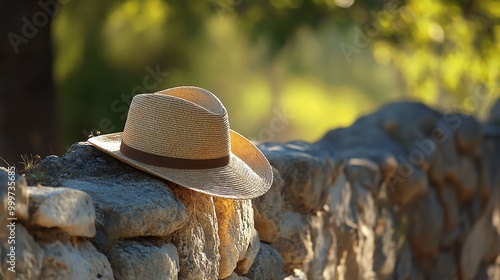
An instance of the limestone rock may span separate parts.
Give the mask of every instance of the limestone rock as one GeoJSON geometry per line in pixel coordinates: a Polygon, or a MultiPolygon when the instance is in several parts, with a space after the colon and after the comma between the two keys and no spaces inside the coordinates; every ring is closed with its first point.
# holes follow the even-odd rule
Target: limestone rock
{"type": "Polygon", "coordinates": [[[17,279],[38,279],[41,272],[44,253],[37,243],[33,239],[26,229],[20,224],[16,222],[15,236],[10,239],[4,238],[0,238],[0,251],[2,258],[2,262],[0,262],[0,279],[10,280],[17,279]],[[11,246],[15,246],[15,259],[11,260],[12,253],[10,249],[11,246]],[[15,272],[13,272],[8,270],[13,264],[15,272]],[[11,241],[15,239],[15,244],[11,241]]]}
{"type": "Polygon", "coordinates": [[[396,275],[394,279],[415,280],[425,280],[424,276],[418,268],[413,261],[413,256],[408,242],[404,242],[402,247],[399,251],[397,259],[397,262],[394,274],[396,275]]]}
{"type": "Polygon", "coordinates": [[[308,280],[308,278],[306,274],[302,271],[298,269],[294,269],[293,274],[286,277],[284,280],[308,280]]]}
{"type": "Polygon", "coordinates": [[[263,195],[254,199],[253,200],[255,227],[257,230],[262,241],[270,243],[274,242],[278,237],[282,225],[283,217],[283,200],[282,196],[283,180],[277,170],[273,168],[273,182],[269,191],[263,195]]]}
{"type": "Polygon", "coordinates": [[[442,151],[438,149],[434,149],[436,150],[430,155],[429,156],[429,163],[430,165],[428,171],[427,169],[427,174],[430,184],[436,187],[436,188],[440,188],[444,186],[445,182],[445,174],[443,162],[443,158],[442,151]]]}
{"type": "Polygon", "coordinates": [[[459,264],[461,277],[466,280],[474,278],[480,266],[483,261],[490,261],[487,256],[494,258],[500,254],[500,218],[500,205],[498,202],[499,195],[497,191],[494,197],[488,206],[487,210],[483,214],[479,220],[474,224],[472,229],[465,240],[460,253],[460,259],[459,264]]]}
{"type": "Polygon", "coordinates": [[[283,194],[288,205],[294,205],[293,210],[300,213],[309,213],[312,211],[319,210],[326,201],[326,195],[330,186],[335,179],[337,166],[333,163],[332,158],[324,158],[320,156],[316,156],[310,151],[311,145],[304,142],[289,142],[276,147],[278,145],[272,143],[264,144],[259,146],[270,162],[280,173],[284,181],[283,190],[283,194]]]}
{"type": "Polygon", "coordinates": [[[480,270],[476,276],[476,279],[489,279],[487,280],[494,279],[500,279],[500,256],[498,256],[495,262],[491,264],[487,265],[483,265],[480,269],[480,270]]]}
{"type": "Polygon", "coordinates": [[[29,222],[34,225],[48,228],[57,227],[63,230],[72,236],[94,237],[95,233],[95,211],[91,197],[84,192],[78,190],[66,188],[38,187],[29,187],[28,191],[30,198],[30,209],[29,207],[30,217],[29,222]]]}
{"type": "Polygon", "coordinates": [[[443,160],[443,164],[445,179],[450,182],[457,182],[459,177],[458,158],[459,158],[454,135],[454,132],[450,126],[456,127],[456,121],[452,121],[448,115],[445,115],[442,120],[439,121],[436,130],[441,136],[439,141],[437,144],[437,149],[439,149],[443,160]]]}
{"type": "Polygon", "coordinates": [[[441,114],[421,103],[402,101],[404,102],[397,102],[385,105],[377,112],[373,114],[380,124],[390,136],[393,139],[402,147],[409,156],[409,161],[416,167],[425,171],[428,169],[430,156],[436,148],[432,140],[432,133],[436,128],[438,121],[442,118],[441,114]]]}
{"type": "Polygon", "coordinates": [[[328,270],[333,273],[329,275],[335,275],[336,279],[342,278],[345,279],[358,279],[359,275],[359,268],[357,260],[360,248],[358,246],[359,242],[358,227],[359,222],[358,213],[356,210],[356,203],[351,184],[347,181],[345,176],[342,172],[330,190],[326,211],[330,216],[329,222],[333,229],[336,240],[337,248],[336,248],[337,259],[332,259],[333,262],[337,264],[334,268],[329,267],[328,270]]]}
{"type": "Polygon", "coordinates": [[[358,219],[356,208],[356,204],[355,199],[351,185],[347,180],[345,174],[341,173],[330,190],[328,195],[326,207],[326,211],[330,216],[333,222],[337,227],[350,231],[357,229],[358,219]]]}
{"type": "Polygon", "coordinates": [[[478,189],[478,173],[476,167],[474,163],[471,159],[461,156],[459,159],[459,178],[460,176],[459,182],[455,185],[458,187],[457,191],[458,198],[460,202],[465,202],[471,199],[478,189]]]}
{"type": "Polygon", "coordinates": [[[305,216],[295,212],[287,211],[284,215],[284,220],[282,228],[280,232],[280,237],[274,242],[271,245],[279,251],[285,263],[285,272],[290,273],[296,268],[299,269],[309,262],[313,255],[310,231],[307,218],[305,216]]]}
{"type": "Polygon", "coordinates": [[[352,184],[356,183],[373,192],[376,192],[380,183],[382,179],[381,171],[378,165],[374,162],[368,159],[350,158],[347,162],[344,171],[348,181],[352,184]]]}
{"type": "Polygon", "coordinates": [[[271,246],[265,243],[261,243],[260,249],[258,254],[249,272],[245,276],[251,279],[281,280],[285,278],[284,272],[283,271],[284,263],[282,258],[278,251],[271,246]]]}
{"type": "Polygon", "coordinates": [[[458,279],[458,271],[456,261],[456,257],[453,251],[442,251],[439,255],[436,263],[430,275],[429,279],[433,280],[452,279],[458,279]]]}
{"type": "Polygon", "coordinates": [[[184,206],[173,194],[165,182],[151,178],[139,176],[136,178],[125,181],[125,176],[119,178],[118,175],[116,179],[98,180],[93,178],[89,178],[85,181],[75,180],[63,180],[61,184],[65,187],[81,190],[89,194],[93,198],[97,216],[96,223],[97,229],[103,232],[111,239],[142,236],[168,236],[181,227],[186,221],[186,211],[184,206]]]}
{"type": "Polygon", "coordinates": [[[438,191],[440,199],[443,205],[445,221],[445,225],[444,229],[446,233],[447,233],[457,227],[459,223],[459,208],[457,195],[453,187],[448,185],[438,191]]]}
{"type": "Polygon", "coordinates": [[[58,279],[65,280],[70,279],[74,280],[101,279],[113,279],[113,273],[108,260],[103,254],[99,253],[89,241],[80,242],[73,245],[68,242],[63,243],[59,241],[41,245],[45,255],[41,272],[40,279],[58,279]]]}
{"type": "Polygon", "coordinates": [[[229,277],[222,279],[225,280],[250,280],[250,279],[244,276],[240,276],[237,274],[233,272],[229,277]]]}
{"type": "Polygon", "coordinates": [[[27,176],[32,183],[41,183],[45,185],[60,186],[82,190],[91,196],[96,210],[96,227],[98,231],[104,232],[107,238],[114,239],[124,237],[149,236],[167,236],[182,226],[186,221],[186,214],[185,209],[181,202],[173,195],[167,182],[135,169],[128,165],[96,149],[87,142],[73,144],[63,157],[50,156],[42,160],[27,176]]]}
{"type": "Polygon", "coordinates": [[[398,176],[394,177],[389,183],[389,198],[404,209],[410,209],[416,201],[426,194],[428,190],[428,185],[426,176],[422,170],[416,167],[411,166],[408,162],[401,158],[402,161],[398,168],[398,176]]]}
{"type": "Polygon", "coordinates": [[[254,229],[253,228],[252,238],[249,245],[245,255],[237,264],[237,266],[235,270],[239,275],[243,275],[247,274],[255,259],[260,249],[260,244],[259,236],[258,232],[254,229]]]}
{"type": "Polygon", "coordinates": [[[121,241],[110,251],[110,262],[116,279],[158,279],[173,280],[178,279],[177,275],[179,270],[179,261],[177,251],[174,245],[170,243],[157,246],[154,244],[141,243],[133,241],[121,241]]]}
{"type": "MultiPolygon", "coordinates": [[[[27,191],[27,185],[26,180],[24,176],[20,176],[16,174],[13,175],[9,175],[9,171],[11,174],[14,172],[14,168],[10,170],[2,167],[0,167],[0,208],[3,211],[0,211],[0,220],[5,221],[9,217],[16,217],[24,220],[28,219],[28,205],[29,199],[27,191]],[[14,211],[7,211],[9,206],[9,196],[15,199],[14,211]],[[16,183],[13,187],[11,182],[16,183]],[[11,192],[11,195],[8,193],[11,192]]],[[[3,235],[2,231],[0,231],[0,237],[4,236],[3,235]]]]}
{"type": "Polygon", "coordinates": [[[337,248],[335,232],[334,232],[333,227],[330,223],[330,217],[328,213],[321,211],[312,216],[310,222],[312,247],[313,256],[304,268],[307,273],[307,277],[303,271],[294,268],[293,275],[287,276],[291,279],[311,279],[309,280],[323,279],[327,280],[334,279],[335,272],[335,268],[337,264],[337,248]]]}
{"type": "Polygon", "coordinates": [[[410,214],[410,228],[408,236],[413,252],[416,256],[427,259],[430,262],[437,259],[439,250],[439,238],[443,232],[444,222],[443,211],[434,190],[430,188],[425,198],[418,203],[410,214]]]}
{"type": "Polygon", "coordinates": [[[461,120],[460,124],[455,131],[455,135],[457,146],[460,152],[465,155],[474,156],[481,142],[482,134],[482,128],[480,123],[472,116],[468,116],[461,114],[456,114],[461,120]]]}
{"type": "Polygon", "coordinates": [[[370,191],[357,183],[352,184],[356,199],[356,209],[358,213],[357,215],[359,219],[358,222],[359,230],[358,234],[359,238],[359,249],[357,253],[357,259],[360,277],[364,279],[370,279],[375,278],[375,273],[373,269],[375,248],[375,228],[377,215],[377,211],[373,197],[370,191]]]}
{"type": "Polygon", "coordinates": [[[215,208],[217,217],[218,231],[220,242],[219,248],[220,258],[219,279],[229,277],[236,267],[238,262],[244,258],[251,241],[254,228],[254,215],[252,205],[250,200],[237,200],[224,198],[214,197],[215,208]]]}
{"type": "Polygon", "coordinates": [[[173,233],[171,242],[176,246],[179,256],[179,279],[218,279],[219,275],[219,266],[220,260],[219,247],[220,243],[218,233],[216,212],[213,197],[180,187],[175,187],[173,190],[175,194],[182,202],[185,205],[187,214],[187,223],[181,228],[173,233]]]}
{"type": "Polygon", "coordinates": [[[374,229],[375,235],[375,245],[373,259],[373,270],[376,274],[376,279],[387,279],[391,277],[396,269],[397,255],[397,246],[396,223],[393,214],[386,208],[381,208],[377,217],[376,225],[374,229]]]}

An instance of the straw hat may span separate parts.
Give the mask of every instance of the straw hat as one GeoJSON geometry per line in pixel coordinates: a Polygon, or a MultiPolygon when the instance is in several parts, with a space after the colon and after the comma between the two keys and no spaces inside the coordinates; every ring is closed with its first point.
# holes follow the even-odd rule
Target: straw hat
{"type": "Polygon", "coordinates": [[[123,132],[103,135],[88,139],[92,145],[118,159],[136,168],[193,190],[215,196],[243,199],[255,198],[265,193],[270,187],[273,179],[271,167],[264,155],[248,140],[239,134],[229,129],[229,123],[226,109],[218,98],[206,89],[185,86],[173,88],[150,94],[138,94],[132,100],[123,132]]]}

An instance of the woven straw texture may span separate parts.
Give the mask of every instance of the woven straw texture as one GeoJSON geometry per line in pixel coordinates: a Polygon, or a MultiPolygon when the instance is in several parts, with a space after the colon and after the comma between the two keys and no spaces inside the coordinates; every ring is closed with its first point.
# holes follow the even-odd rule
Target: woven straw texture
{"type": "Polygon", "coordinates": [[[269,163],[263,154],[249,141],[239,134],[229,129],[229,123],[226,110],[218,98],[207,90],[195,87],[178,87],[151,94],[140,94],[135,96],[132,101],[123,133],[116,133],[98,136],[89,139],[90,143],[99,149],[136,168],[190,189],[211,195],[239,199],[249,199],[257,197],[263,194],[270,188],[272,181],[272,171],[269,163]],[[169,168],[151,165],[126,157],[120,151],[120,145],[122,140],[128,145],[136,149],[153,154],[184,159],[214,159],[230,155],[228,166],[206,169],[183,169],[169,168]]]}

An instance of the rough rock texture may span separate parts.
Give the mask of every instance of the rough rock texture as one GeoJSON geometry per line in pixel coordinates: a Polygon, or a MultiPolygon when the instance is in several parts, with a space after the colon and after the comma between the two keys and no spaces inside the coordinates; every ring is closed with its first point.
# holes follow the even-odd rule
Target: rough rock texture
{"type": "Polygon", "coordinates": [[[40,246],[36,243],[23,226],[18,224],[16,227],[16,234],[15,239],[16,243],[8,243],[8,239],[1,238],[1,242],[0,251],[2,258],[0,273],[0,279],[10,280],[11,279],[38,279],[41,272],[44,253],[40,246]],[[9,248],[13,245],[16,245],[15,252],[15,260],[11,260],[12,250],[9,248]],[[7,269],[14,266],[15,273],[13,273],[7,269]]]}
{"type": "Polygon", "coordinates": [[[174,188],[175,195],[179,198],[186,207],[188,223],[185,226],[173,233],[172,238],[172,242],[177,248],[179,256],[179,260],[180,270],[178,275],[180,279],[219,279],[219,265],[221,257],[219,251],[220,240],[218,235],[217,218],[213,197],[203,194],[197,193],[191,190],[179,187],[174,188]]]}
{"type": "Polygon", "coordinates": [[[251,202],[250,200],[237,200],[214,197],[215,208],[217,217],[218,228],[218,232],[220,240],[219,250],[220,254],[219,278],[222,279],[230,276],[235,269],[238,262],[244,258],[252,237],[254,225],[254,215],[251,202]]]}
{"type": "Polygon", "coordinates": [[[284,279],[285,275],[282,269],[284,265],[283,260],[282,260],[278,251],[269,245],[265,243],[261,243],[259,252],[255,259],[254,263],[249,272],[245,276],[251,279],[266,279],[273,280],[284,279]]]}
{"type": "MultiPolygon", "coordinates": [[[[333,130],[316,142],[263,143],[258,146],[273,165],[274,181],[269,192],[251,201],[216,198],[189,190],[134,169],[85,143],[76,143],[63,157],[49,156],[25,175],[30,186],[30,193],[23,177],[17,175],[16,202],[17,251],[16,276],[20,279],[185,279],[416,279],[500,279],[500,99],[485,123],[459,113],[443,114],[419,103],[403,102],[389,104],[378,111],[358,119],[352,126],[333,130]],[[95,238],[89,229],[93,210],[95,214],[95,238]]],[[[3,168],[0,172],[0,216],[6,222],[8,174],[3,168]]],[[[2,256],[7,254],[10,231],[0,231],[2,256]]],[[[0,279],[15,279],[7,269],[9,264],[2,262],[0,279]]]]}
{"type": "Polygon", "coordinates": [[[242,259],[238,261],[237,266],[235,270],[238,274],[243,275],[247,274],[249,270],[254,262],[257,255],[260,249],[260,244],[259,236],[258,232],[254,229],[252,233],[252,238],[248,247],[245,255],[242,259]]]}
{"type": "Polygon", "coordinates": [[[255,227],[259,233],[261,240],[268,243],[274,242],[278,237],[283,221],[283,207],[282,191],[284,182],[279,173],[274,167],[273,170],[273,174],[274,178],[273,183],[269,191],[260,197],[253,199],[254,216],[255,222],[255,227]]]}
{"type": "Polygon", "coordinates": [[[171,234],[186,222],[186,211],[184,205],[174,196],[165,183],[159,182],[155,182],[147,178],[125,182],[120,182],[117,178],[115,182],[89,178],[88,181],[72,180],[65,180],[60,183],[65,187],[77,189],[86,192],[93,198],[97,214],[96,227],[110,238],[114,239],[119,238],[141,236],[166,236],[171,234]]]}
{"type": "MultiPolygon", "coordinates": [[[[27,191],[27,186],[26,179],[22,176],[20,176],[15,173],[13,168],[9,170],[0,166],[0,206],[2,210],[0,213],[0,220],[5,221],[9,217],[16,217],[22,219],[27,219],[28,215],[28,205],[29,197],[27,191]],[[15,211],[8,211],[9,197],[16,199],[15,200],[15,211]],[[9,191],[11,194],[9,195],[9,191]]],[[[2,232],[0,232],[0,237],[2,237],[2,232]]]]}
{"type": "Polygon", "coordinates": [[[91,243],[87,241],[72,244],[68,242],[64,243],[58,241],[48,244],[42,244],[41,246],[45,254],[43,259],[42,270],[40,275],[40,279],[100,279],[113,279],[113,273],[108,260],[103,254],[99,253],[91,243]]]}
{"type": "Polygon", "coordinates": [[[94,237],[95,233],[95,212],[90,195],[78,190],[65,188],[39,187],[29,187],[28,192],[30,199],[30,223],[37,226],[49,228],[57,227],[63,230],[73,236],[94,237]]]}
{"type": "Polygon", "coordinates": [[[178,255],[176,247],[169,243],[158,246],[154,244],[141,243],[134,241],[120,241],[112,250],[109,256],[115,279],[166,279],[178,279],[179,263],[178,255]]]}
{"type": "Polygon", "coordinates": [[[244,276],[240,276],[237,274],[233,272],[229,277],[222,279],[225,280],[248,280],[250,279],[244,276]]]}

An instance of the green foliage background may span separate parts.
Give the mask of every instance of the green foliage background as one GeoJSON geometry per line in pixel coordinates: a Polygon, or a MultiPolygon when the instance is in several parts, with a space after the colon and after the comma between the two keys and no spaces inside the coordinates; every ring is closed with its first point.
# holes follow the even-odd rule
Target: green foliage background
{"type": "Polygon", "coordinates": [[[125,119],[124,110],[118,108],[128,104],[150,69],[160,68],[169,75],[148,92],[180,85],[194,85],[207,88],[219,96],[229,111],[232,128],[255,140],[275,141],[295,139],[316,140],[331,128],[348,125],[361,115],[374,110],[383,103],[398,99],[414,99],[442,109],[458,109],[480,117],[499,95],[500,57],[500,1],[412,0],[408,1],[296,0],[216,0],[210,1],[113,0],[109,1],[71,1],[62,7],[53,24],[55,60],[55,80],[59,90],[66,144],[85,139],[90,130],[108,133],[122,130],[125,119]],[[283,113],[289,117],[272,135],[263,133],[263,129],[271,128],[270,120],[283,113]],[[480,100],[471,98],[480,86],[482,93],[480,100]]]}

